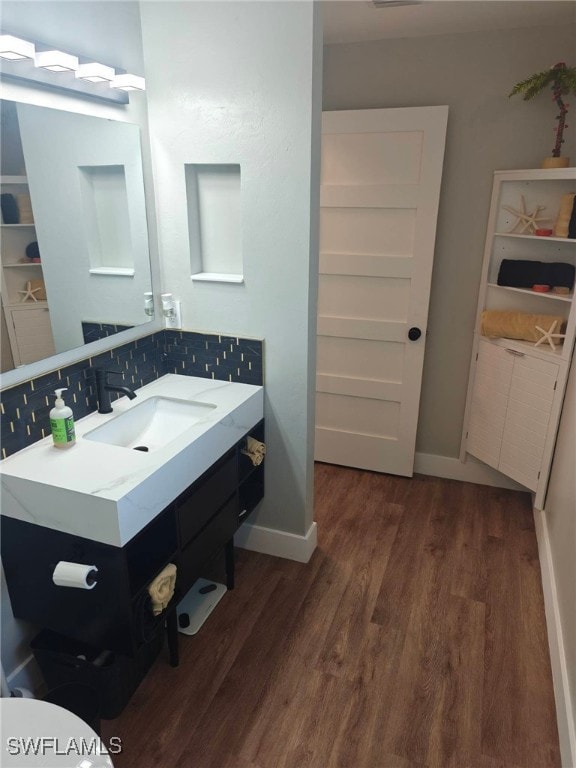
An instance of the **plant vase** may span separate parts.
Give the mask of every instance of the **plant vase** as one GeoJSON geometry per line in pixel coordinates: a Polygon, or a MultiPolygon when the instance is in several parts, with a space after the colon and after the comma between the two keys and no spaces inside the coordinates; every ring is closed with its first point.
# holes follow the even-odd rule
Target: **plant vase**
{"type": "Polygon", "coordinates": [[[564,168],[569,167],[570,163],[570,159],[567,157],[547,157],[543,160],[542,165],[542,169],[551,169],[564,168]]]}

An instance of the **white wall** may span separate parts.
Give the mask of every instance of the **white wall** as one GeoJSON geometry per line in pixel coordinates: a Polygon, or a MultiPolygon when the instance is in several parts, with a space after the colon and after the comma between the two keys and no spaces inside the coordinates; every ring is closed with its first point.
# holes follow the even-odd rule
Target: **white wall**
{"type": "MultiPolygon", "coordinates": [[[[450,109],[434,267],[420,415],[416,451],[455,458],[459,453],[478,291],[493,170],[538,167],[543,157],[552,153],[555,109],[547,93],[526,104],[520,97],[507,98],[513,84],[562,60],[573,62],[576,27],[548,27],[379,41],[366,43],[326,46],[324,54],[324,110],[449,105],[450,109]]],[[[570,120],[564,152],[576,161],[574,120],[570,120]]]]}
{"type": "MultiPolygon", "coordinates": [[[[96,0],[57,2],[44,0],[40,2],[2,2],[2,27],[4,32],[60,46],[65,50],[88,56],[92,55],[97,59],[139,74],[143,73],[139,10],[138,2],[112,2],[104,4],[96,0]]],[[[134,123],[139,125],[143,134],[143,150],[152,268],[154,284],[159,286],[159,279],[152,183],[148,148],[146,98],[144,94],[134,94],[128,106],[112,106],[29,86],[2,81],[0,95],[5,99],[134,123]]],[[[1,585],[2,619],[2,633],[1,656],[5,671],[9,676],[29,655],[28,644],[32,630],[28,625],[13,619],[8,595],[2,573],[1,585]]],[[[82,358],[82,349],[75,353],[68,353],[67,362],[82,358]]],[[[35,680],[25,677],[19,683],[33,685],[35,680]]]]}
{"type": "MultiPolygon", "coordinates": [[[[567,386],[544,513],[549,545],[549,552],[556,590],[557,609],[560,626],[555,628],[560,634],[565,657],[559,661],[565,665],[565,696],[572,719],[572,760],[576,759],[576,721],[576,625],[576,415],[576,355],[573,360],[567,386]]],[[[569,752],[565,728],[563,745],[563,765],[573,764],[567,758],[569,752]]],[[[561,685],[560,675],[555,674],[555,689],[561,685]]],[[[547,614],[551,613],[551,606],[547,605],[547,614]]],[[[552,648],[553,668],[555,648],[552,648]]],[[[563,712],[558,712],[560,723],[563,712]]]]}
{"type": "Polygon", "coordinates": [[[266,429],[267,433],[266,496],[254,523],[302,535],[312,523],[312,448],[317,242],[321,42],[312,2],[171,3],[147,2],[142,4],[142,26],[152,142],[163,288],[182,300],[183,328],[265,339],[266,429]],[[184,164],[221,164],[241,165],[241,214],[244,285],[191,282],[184,164]]]}

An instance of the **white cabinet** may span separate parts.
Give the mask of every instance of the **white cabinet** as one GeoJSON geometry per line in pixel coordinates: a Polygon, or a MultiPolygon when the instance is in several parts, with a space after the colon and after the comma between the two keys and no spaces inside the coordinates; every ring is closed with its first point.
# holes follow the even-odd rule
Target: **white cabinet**
{"type": "MultiPolygon", "coordinates": [[[[19,366],[42,359],[54,354],[54,344],[47,301],[41,289],[34,294],[35,298],[39,293],[41,298],[23,301],[29,282],[33,288],[41,285],[43,280],[42,264],[32,262],[26,255],[26,247],[36,240],[35,223],[1,223],[1,283],[2,301],[14,365],[19,366]]],[[[18,195],[28,191],[26,176],[0,178],[0,186],[2,193],[18,195]]]]}
{"type": "Polygon", "coordinates": [[[478,347],[478,358],[476,364],[467,437],[467,452],[533,491],[537,490],[544,457],[548,432],[560,368],[558,363],[545,361],[514,350],[499,347],[481,338],[478,347]]]}
{"type": "MultiPolygon", "coordinates": [[[[29,307],[22,305],[5,309],[5,313],[11,321],[17,348],[20,365],[25,365],[55,354],[53,336],[48,307],[29,307]]],[[[10,334],[10,324],[8,328],[10,334]]]]}
{"type": "Polygon", "coordinates": [[[479,300],[461,455],[464,462],[468,453],[535,492],[536,508],[543,507],[559,418],[574,342],[576,319],[574,289],[567,295],[534,292],[528,288],[516,288],[497,285],[498,275],[503,259],[576,264],[576,240],[513,232],[515,218],[504,206],[522,209],[522,198],[529,212],[539,206],[547,206],[540,215],[549,217],[542,227],[553,228],[562,195],[576,192],[576,169],[499,172],[495,173],[479,300]],[[527,341],[504,338],[489,339],[481,335],[481,318],[484,310],[505,310],[559,316],[565,324],[566,340],[554,350],[547,345],[527,341]]]}

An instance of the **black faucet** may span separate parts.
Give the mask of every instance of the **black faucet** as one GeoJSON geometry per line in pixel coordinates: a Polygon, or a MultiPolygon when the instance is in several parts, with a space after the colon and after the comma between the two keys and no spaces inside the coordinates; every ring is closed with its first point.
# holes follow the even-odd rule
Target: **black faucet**
{"type": "Polygon", "coordinates": [[[99,368],[94,369],[96,381],[96,385],[98,408],[98,412],[103,414],[112,413],[112,407],[109,392],[120,392],[124,394],[131,400],[136,397],[136,393],[127,386],[120,386],[108,384],[108,374],[122,374],[122,371],[99,368]]]}

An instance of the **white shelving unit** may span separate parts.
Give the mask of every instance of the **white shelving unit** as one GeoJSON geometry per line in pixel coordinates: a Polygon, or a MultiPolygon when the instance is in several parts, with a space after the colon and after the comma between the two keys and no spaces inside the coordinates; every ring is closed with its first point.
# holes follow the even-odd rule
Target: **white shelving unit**
{"type": "MultiPolygon", "coordinates": [[[[31,223],[17,224],[1,224],[0,225],[1,243],[1,283],[2,303],[15,367],[30,363],[54,354],[54,344],[47,301],[22,301],[21,291],[26,290],[27,282],[43,279],[42,264],[29,262],[25,254],[26,245],[36,240],[35,224],[31,223]]],[[[0,191],[15,194],[26,192],[28,188],[26,176],[2,176],[0,180],[0,191]]]]}
{"type": "Polygon", "coordinates": [[[529,289],[501,286],[496,283],[502,259],[569,263],[576,266],[576,240],[554,236],[543,237],[532,234],[511,232],[517,219],[502,206],[519,209],[524,196],[527,211],[533,211],[537,205],[546,206],[540,215],[548,219],[539,225],[543,228],[554,228],[562,194],[576,193],[576,168],[546,170],[495,171],[485,248],[461,451],[462,462],[470,454],[515,480],[535,493],[535,508],[543,508],[558,425],[576,332],[576,306],[574,287],[568,295],[535,292],[529,289]],[[563,317],[566,326],[564,343],[553,350],[547,345],[503,338],[489,339],[481,335],[481,318],[483,310],[506,310],[563,317]]]}

